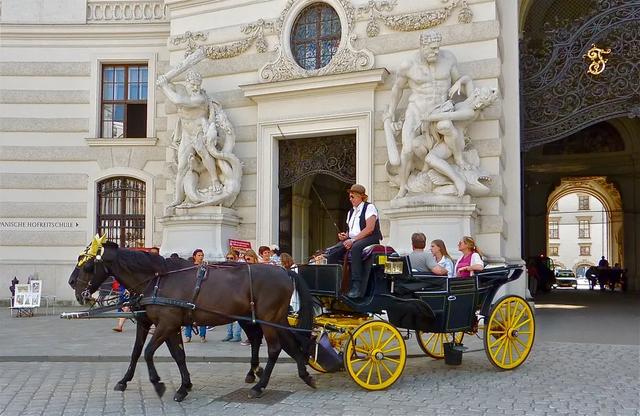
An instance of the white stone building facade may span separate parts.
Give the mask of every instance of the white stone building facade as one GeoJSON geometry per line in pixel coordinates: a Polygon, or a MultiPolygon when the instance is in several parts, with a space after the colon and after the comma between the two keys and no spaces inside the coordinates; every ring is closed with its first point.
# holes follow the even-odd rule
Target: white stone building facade
{"type": "MultiPolygon", "coordinates": [[[[0,86],[0,185],[2,192],[0,199],[0,274],[2,282],[34,275],[44,280],[44,292],[64,300],[73,297],[66,283],[76,257],[98,228],[99,185],[112,178],[131,178],[145,186],[137,190],[144,197],[143,226],[138,228],[138,245],[161,246],[166,208],[173,197],[173,172],[169,169],[171,134],[178,118],[177,109],[154,86],[156,78],[181,62],[189,46],[211,46],[211,56],[194,66],[203,78],[203,88],[223,107],[236,131],[235,153],[243,164],[242,188],[232,207],[239,220],[232,237],[249,241],[255,246],[280,242],[279,146],[283,140],[348,135],[355,143],[355,182],[363,184],[381,213],[381,228],[387,244],[392,234],[390,216],[413,219],[407,223],[430,238],[444,238],[453,253],[463,230],[471,232],[490,261],[511,262],[521,260],[521,232],[518,58],[518,5],[513,0],[440,0],[381,2],[338,0],[58,0],[3,0],[1,5],[0,86]],[[480,157],[480,166],[488,175],[490,192],[480,197],[464,196],[459,204],[451,204],[423,222],[411,217],[412,207],[399,213],[390,203],[398,190],[391,187],[384,167],[388,160],[383,121],[398,66],[419,50],[421,33],[429,26],[442,34],[442,48],[455,54],[460,72],[471,77],[477,87],[496,88],[499,99],[469,126],[469,135],[480,157]],[[329,64],[319,71],[305,71],[295,65],[290,46],[292,26],[301,12],[316,3],[332,7],[341,24],[340,51],[348,51],[344,61],[329,64]],[[105,117],[105,67],[126,65],[146,67],[146,105],[143,137],[105,138],[105,119],[115,129],[123,126],[115,122],[116,110],[105,117]],[[441,223],[455,231],[443,236],[441,223]]],[[[314,192],[302,184],[291,189],[291,250],[298,261],[307,255],[333,233],[331,221],[313,204],[314,192]]],[[[410,241],[395,239],[396,249],[408,250],[410,241]]],[[[337,201],[344,195],[344,190],[324,197],[337,201]]],[[[131,114],[140,117],[140,109],[129,101],[131,114]]],[[[406,92],[399,109],[407,106],[406,92]]],[[[212,253],[209,258],[218,258],[225,253],[212,253]]],[[[197,247],[184,247],[183,254],[197,247]]]]}

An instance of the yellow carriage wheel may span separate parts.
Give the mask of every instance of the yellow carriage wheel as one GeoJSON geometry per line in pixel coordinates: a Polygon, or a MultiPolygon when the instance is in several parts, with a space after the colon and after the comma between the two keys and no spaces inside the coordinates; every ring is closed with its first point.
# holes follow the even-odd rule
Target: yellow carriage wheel
{"type": "Polygon", "coordinates": [[[417,340],[420,347],[426,355],[436,359],[440,359],[444,358],[444,348],[443,343],[452,342],[453,337],[455,336],[455,343],[461,343],[464,336],[464,332],[452,333],[439,333],[425,332],[417,330],[416,335],[417,340]]]}
{"type": "Polygon", "coordinates": [[[535,321],[532,309],[523,298],[516,296],[507,296],[501,300],[493,307],[485,324],[484,345],[485,351],[490,362],[499,369],[508,370],[516,368],[524,362],[530,353],[535,338],[535,321]]]}
{"type": "Polygon", "coordinates": [[[344,355],[344,365],[350,376],[357,384],[368,390],[380,390],[389,387],[402,375],[406,362],[406,346],[403,338],[399,331],[392,325],[384,321],[369,321],[358,327],[351,335],[345,346],[344,355]]]}

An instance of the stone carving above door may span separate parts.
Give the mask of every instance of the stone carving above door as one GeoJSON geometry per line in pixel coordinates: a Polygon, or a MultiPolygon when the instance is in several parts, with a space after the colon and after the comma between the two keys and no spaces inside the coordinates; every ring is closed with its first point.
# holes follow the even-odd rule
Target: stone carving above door
{"type": "Polygon", "coordinates": [[[279,145],[279,180],[277,185],[281,188],[285,188],[310,175],[317,174],[327,174],[347,183],[355,183],[356,163],[356,148],[354,135],[333,136],[286,140],[280,140],[279,145]]]}

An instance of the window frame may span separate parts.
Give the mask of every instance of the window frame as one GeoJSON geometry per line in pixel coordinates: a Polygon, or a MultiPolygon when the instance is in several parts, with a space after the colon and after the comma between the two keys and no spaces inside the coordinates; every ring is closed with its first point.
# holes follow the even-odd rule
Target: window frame
{"type": "Polygon", "coordinates": [[[328,66],[337,54],[341,44],[343,36],[342,20],[338,11],[332,4],[319,1],[307,5],[298,12],[291,26],[288,40],[290,52],[294,62],[301,68],[306,71],[316,71],[328,66]],[[319,15],[316,24],[316,35],[312,38],[305,38],[304,41],[296,41],[295,36],[295,31],[300,20],[306,13],[318,10],[319,15]],[[305,68],[298,60],[296,54],[296,45],[316,44],[315,60],[315,64],[314,68],[305,68]],[[339,32],[324,36],[322,34],[322,8],[328,9],[332,10],[336,17],[339,24],[339,32]],[[322,65],[322,50],[321,43],[324,41],[337,41],[336,51],[325,65],[322,65]]]}
{"type": "Polygon", "coordinates": [[[129,52],[105,53],[101,52],[91,57],[91,76],[90,101],[94,106],[89,118],[89,134],[86,140],[87,145],[92,146],[144,146],[155,145],[158,140],[156,136],[156,94],[155,81],[157,77],[158,52],[129,52]],[[101,127],[102,95],[102,66],[106,64],[122,64],[120,63],[146,64],[148,85],[147,94],[147,122],[145,138],[127,138],[113,139],[100,137],[101,127]]]}
{"type": "Polygon", "coordinates": [[[100,235],[105,234],[109,235],[111,233],[104,231],[114,227],[101,226],[102,221],[119,220],[120,224],[118,228],[119,241],[114,241],[122,247],[131,248],[126,237],[126,230],[131,227],[126,226],[127,222],[132,220],[136,221],[143,220],[143,227],[132,227],[141,230],[142,238],[142,245],[136,245],[132,247],[145,247],[147,242],[146,237],[146,224],[148,220],[146,216],[146,209],[148,202],[146,196],[147,194],[146,189],[147,185],[146,182],[135,177],[119,175],[106,178],[95,183],[96,189],[97,203],[95,212],[96,232],[100,235]],[[117,192],[119,195],[115,198],[119,206],[116,213],[101,213],[102,201],[100,187],[104,183],[117,180],[133,181],[142,185],[144,189],[140,190],[133,189],[126,186],[110,190],[110,192],[117,192]],[[136,191],[141,194],[144,204],[144,208],[141,213],[126,214],[127,200],[127,190],[136,191]]]}
{"type": "Polygon", "coordinates": [[[589,257],[591,256],[591,244],[580,244],[579,247],[579,254],[580,256],[589,257]],[[583,251],[584,249],[584,253],[583,251]]]}
{"type": "Polygon", "coordinates": [[[548,256],[553,257],[558,257],[559,255],[559,245],[550,245],[548,248],[548,256]]]}
{"type": "Polygon", "coordinates": [[[549,220],[548,225],[548,238],[551,239],[559,239],[559,228],[560,222],[557,220],[549,220]],[[552,231],[556,232],[552,234],[552,231]]]}
{"type": "Polygon", "coordinates": [[[585,239],[590,239],[590,231],[591,221],[588,219],[578,219],[578,238],[585,239]],[[586,222],[586,227],[584,227],[584,226],[586,222]]]}
{"type": "MultiPolygon", "coordinates": [[[[143,138],[148,136],[148,124],[145,119],[145,128],[146,134],[142,137],[131,137],[127,135],[128,125],[127,119],[128,117],[128,111],[127,106],[145,104],[145,114],[149,103],[148,99],[149,95],[149,68],[148,63],[134,62],[129,62],[109,63],[105,62],[100,65],[100,113],[99,132],[98,137],[105,139],[120,140],[120,139],[143,138]],[[123,137],[112,137],[114,136],[105,137],[104,133],[104,109],[105,105],[124,105],[123,133],[123,137]],[[123,79],[125,99],[119,99],[105,100],[105,85],[104,78],[105,68],[111,68],[124,67],[124,81],[123,79]],[[143,100],[132,100],[129,96],[129,69],[133,67],[146,68],[147,72],[147,97],[143,100]]],[[[112,118],[111,122],[113,127],[114,120],[112,118]]]]}
{"type": "Polygon", "coordinates": [[[98,183],[112,177],[124,176],[133,178],[144,182],[146,187],[145,202],[145,229],[144,233],[145,245],[154,241],[155,222],[154,207],[156,195],[154,191],[155,185],[155,179],[153,175],[148,172],[134,168],[122,167],[115,167],[106,169],[90,176],[87,186],[88,203],[87,204],[86,218],[90,220],[86,230],[86,237],[87,241],[91,240],[95,234],[98,227],[97,219],[98,201],[97,191],[98,189],[98,183]]]}
{"type": "Polygon", "coordinates": [[[578,195],[578,210],[582,211],[586,211],[590,210],[590,197],[587,195],[578,195]],[[586,205],[582,203],[586,201],[586,205]]]}

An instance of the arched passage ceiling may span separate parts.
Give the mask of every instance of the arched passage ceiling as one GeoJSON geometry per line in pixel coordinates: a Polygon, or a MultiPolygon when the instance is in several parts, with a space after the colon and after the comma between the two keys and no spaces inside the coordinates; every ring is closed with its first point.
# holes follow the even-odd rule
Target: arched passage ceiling
{"type": "Polygon", "coordinates": [[[524,33],[521,48],[521,75],[523,126],[521,141],[523,150],[560,139],[596,123],[620,117],[639,117],[640,111],[640,62],[637,58],[640,54],[640,0],[522,0],[521,5],[521,29],[524,33]],[[593,45],[611,49],[605,69],[599,76],[586,73],[590,62],[584,56],[593,45]],[[568,20],[564,22],[551,21],[551,16],[568,20]]]}

